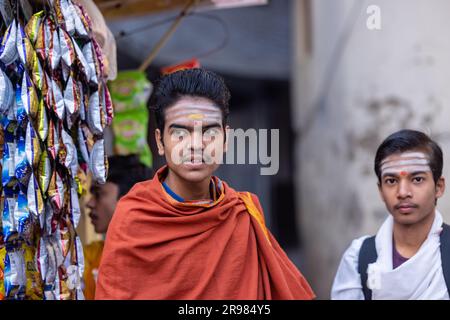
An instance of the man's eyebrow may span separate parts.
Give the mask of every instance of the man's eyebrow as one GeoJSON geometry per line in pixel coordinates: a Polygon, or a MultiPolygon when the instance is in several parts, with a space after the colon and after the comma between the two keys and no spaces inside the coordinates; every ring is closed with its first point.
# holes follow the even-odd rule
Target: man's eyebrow
{"type": "MultiPolygon", "coordinates": [[[[169,129],[173,128],[177,128],[184,129],[192,131],[193,129],[193,127],[179,124],[171,124],[170,126],[169,124],[169,129]]],[[[202,130],[206,130],[210,128],[222,127],[222,124],[218,122],[217,122],[201,126],[202,130]]]]}
{"type": "MultiPolygon", "coordinates": [[[[401,175],[391,172],[389,172],[384,174],[383,173],[382,178],[384,178],[388,176],[395,177],[397,178],[401,175]]],[[[412,175],[412,176],[420,174],[426,174],[426,171],[413,171],[412,173],[408,172],[408,175],[412,175]]]]}
{"type": "Polygon", "coordinates": [[[203,129],[207,129],[211,128],[222,127],[222,124],[217,122],[215,123],[214,123],[202,126],[203,129]]]}
{"type": "Polygon", "coordinates": [[[169,129],[173,128],[177,128],[189,130],[193,128],[192,127],[178,124],[171,124],[169,127],[169,129]]]}

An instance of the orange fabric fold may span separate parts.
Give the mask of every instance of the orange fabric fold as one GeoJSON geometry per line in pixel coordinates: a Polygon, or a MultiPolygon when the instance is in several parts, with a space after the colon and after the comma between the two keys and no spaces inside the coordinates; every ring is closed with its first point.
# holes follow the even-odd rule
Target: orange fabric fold
{"type": "Polygon", "coordinates": [[[96,292],[96,299],[294,299],[312,299],[315,295],[306,280],[287,256],[265,225],[261,207],[256,196],[249,193],[238,193],[222,181],[222,193],[217,200],[207,205],[197,205],[178,202],[165,193],[160,181],[167,171],[167,167],[162,167],[152,180],[139,183],[125,196],[119,202],[108,230],[100,268],[96,292]],[[253,205],[252,215],[246,207],[253,205]]]}

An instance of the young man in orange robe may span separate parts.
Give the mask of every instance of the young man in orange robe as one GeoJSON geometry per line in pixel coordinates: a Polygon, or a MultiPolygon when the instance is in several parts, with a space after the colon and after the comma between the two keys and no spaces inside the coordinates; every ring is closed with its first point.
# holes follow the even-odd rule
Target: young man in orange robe
{"type": "Polygon", "coordinates": [[[201,69],[191,69],[173,73],[163,77],[157,85],[151,101],[151,107],[155,109],[158,128],[155,133],[159,154],[165,156],[167,165],[158,170],[153,179],[135,185],[131,191],[119,201],[108,231],[99,272],[96,294],[96,299],[313,299],[315,295],[306,280],[281,248],[264,223],[263,211],[256,196],[247,192],[237,192],[213,174],[218,167],[227,146],[226,138],[229,92],[222,78],[211,72],[201,69]]]}

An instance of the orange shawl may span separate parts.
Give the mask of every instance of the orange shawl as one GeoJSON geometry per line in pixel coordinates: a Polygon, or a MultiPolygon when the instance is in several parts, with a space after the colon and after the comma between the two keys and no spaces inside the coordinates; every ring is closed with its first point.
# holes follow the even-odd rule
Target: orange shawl
{"type": "Polygon", "coordinates": [[[168,170],[166,165],[156,173],[154,179],[136,184],[129,193],[120,200],[108,230],[100,268],[95,299],[277,299],[311,299],[315,297],[308,283],[290,260],[272,235],[265,227],[261,207],[256,196],[249,193],[238,193],[223,182],[221,196],[212,203],[203,205],[178,202],[168,195],[162,186],[160,179],[168,170]]]}

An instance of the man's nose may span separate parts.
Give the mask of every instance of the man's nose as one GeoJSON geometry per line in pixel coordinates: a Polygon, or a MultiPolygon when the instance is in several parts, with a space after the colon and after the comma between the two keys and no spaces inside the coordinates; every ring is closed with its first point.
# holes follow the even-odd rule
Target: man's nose
{"type": "Polygon", "coordinates": [[[195,150],[193,151],[197,150],[201,151],[203,148],[203,135],[201,131],[195,130],[193,133],[191,145],[191,149],[195,150]]]}
{"type": "Polygon", "coordinates": [[[398,198],[404,199],[405,198],[412,197],[412,193],[411,186],[410,182],[405,179],[403,179],[399,181],[398,190],[398,198]]]}
{"type": "Polygon", "coordinates": [[[88,209],[93,209],[95,206],[95,200],[93,196],[91,196],[91,197],[87,203],[86,202],[86,207],[90,208],[88,209]]]}

